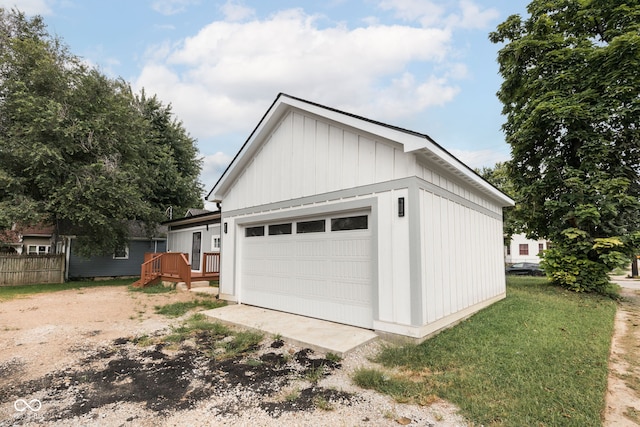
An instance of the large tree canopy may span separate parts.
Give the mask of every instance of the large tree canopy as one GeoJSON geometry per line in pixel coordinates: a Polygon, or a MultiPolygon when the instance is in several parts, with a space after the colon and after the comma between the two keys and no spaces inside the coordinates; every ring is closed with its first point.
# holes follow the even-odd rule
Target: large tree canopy
{"type": "Polygon", "coordinates": [[[511,16],[489,36],[494,43],[505,43],[499,53],[498,60],[504,81],[498,94],[507,120],[503,128],[512,150],[509,171],[516,190],[518,214],[530,236],[550,239],[555,246],[544,256],[545,269],[554,282],[578,291],[591,290],[601,291],[607,286],[609,269],[629,261],[628,255],[638,243],[640,180],[640,41],[640,5],[638,1],[582,0],[533,0],[528,7],[528,17],[525,21],[518,15],[511,16]]]}
{"type": "Polygon", "coordinates": [[[30,20],[16,10],[8,12],[0,8],[0,230],[16,222],[27,223],[39,221],[71,224],[80,239],[85,253],[110,252],[126,240],[128,220],[140,220],[154,227],[169,206],[179,209],[201,206],[202,187],[198,180],[201,164],[194,141],[172,115],[170,107],[165,106],[155,97],[148,98],[145,94],[134,95],[128,84],[120,79],[110,79],[94,69],[87,67],[56,38],[50,36],[39,16],[30,20]]]}
{"type": "MultiPolygon", "coordinates": [[[[515,189],[509,173],[508,164],[505,162],[498,162],[492,167],[484,167],[475,170],[477,173],[494,186],[515,200],[517,198],[515,189]]],[[[504,213],[503,226],[505,245],[508,245],[513,235],[522,232],[522,227],[518,221],[518,217],[515,210],[520,208],[520,206],[503,208],[504,213]]]]}

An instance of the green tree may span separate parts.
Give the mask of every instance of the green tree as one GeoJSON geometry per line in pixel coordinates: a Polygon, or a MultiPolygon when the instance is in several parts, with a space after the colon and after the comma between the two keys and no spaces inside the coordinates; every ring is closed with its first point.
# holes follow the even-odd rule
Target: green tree
{"type": "MultiPolygon", "coordinates": [[[[516,190],[510,176],[507,163],[505,162],[498,162],[492,167],[483,167],[480,169],[475,169],[477,173],[490,183],[513,199],[516,200],[516,190]]],[[[522,227],[517,218],[516,210],[519,206],[509,207],[503,209],[504,213],[503,228],[504,233],[505,245],[508,245],[513,234],[522,233],[522,227]]]]}
{"type": "Polygon", "coordinates": [[[548,275],[556,283],[577,291],[603,291],[608,283],[608,272],[614,267],[627,264],[630,255],[639,242],[640,148],[640,73],[640,6],[638,1],[582,0],[535,0],[529,3],[527,20],[512,15],[489,36],[493,43],[505,43],[497,55],[503,82],[498,94],[506,120],[503,129],[512,150],[512,160],[507,164],[515,188],[518,216],[530,236],[550,239],[555,246],[545,253],[543,263],[548,275]]]}
{"type": "Polygon", "coordinates": [[[150,232],[161,219],[167,206],[181,208],[201,206],[202,185],[197,181],[201,165],[194,141],[166,107],[154,97],[135,96],[127,83],[120,79],[111,79],[84,65],[57,39],[49,36],[42,20],[38,17],[28,20],[21,12],[0,10],[0,228],[6,228],[15,222],[30,223],[43,220],[57,225],[70,224],[79,237],[80,251],[86,254],[111,252],[127,239],[128,221],[139,220],[148,225],[150,232]]]}

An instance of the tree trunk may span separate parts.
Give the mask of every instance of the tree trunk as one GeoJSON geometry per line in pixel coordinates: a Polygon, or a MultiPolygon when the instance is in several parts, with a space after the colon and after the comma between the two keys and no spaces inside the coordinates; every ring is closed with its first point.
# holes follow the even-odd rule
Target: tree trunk
{"type": "Polygon", "coordinates": [[[632,254],[631,271],[631,275],[632,277],[636,277],[639,275],[638,272],[638,257],[634,254],[633,256],[632,254]]]}

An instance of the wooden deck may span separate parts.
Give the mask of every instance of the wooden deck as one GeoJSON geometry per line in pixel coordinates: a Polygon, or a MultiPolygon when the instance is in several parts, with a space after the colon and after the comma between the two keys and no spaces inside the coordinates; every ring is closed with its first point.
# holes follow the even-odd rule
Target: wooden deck
{"type": "Polygon", "coordinates": [[[178,282],[184,282],[190,290],[192,281],[204,281],[219,280],[220,262],[220,254],[217,252],[208,252],[203,254],[201,272],[194,272],[188,259],[188,254],[168,252],[166,253],[149,253],[145,254],[145,260],[141,267],[141,272],[140,279],[132,285],[136,287],[143,287],[163,281],[178,282]]]}

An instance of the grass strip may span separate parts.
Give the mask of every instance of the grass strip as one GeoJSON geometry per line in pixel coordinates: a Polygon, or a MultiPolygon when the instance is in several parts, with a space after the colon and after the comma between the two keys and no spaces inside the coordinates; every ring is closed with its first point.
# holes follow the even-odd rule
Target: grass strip
{"type": "Polygon", "coordinates": [[[156,313],[171,317],[179,317],[185,314],[189,311],[198,308],[206,310],[218,308],[226,305],[226,301],[217,300],[213,298],[208,298],[204,299],[197,299],[185,302],[178,302],[161,306],[155,306],[156,313]]]}
{"type": "Polygon", "coordinates": [[[218,322],[212,322],[208,320],[206,316],[201,313],[197,313],[188,318],[179,326],[172,328],[172,332],[168,335],[150,341],[145,338],[144,345],[157,344],[157,341],[178,344],[188,339],[193,339],[197,342],[197,346],[209,356],[218,360],[230,358],[249,353],[255,350],[263,338],[263,334],[249,330],[234,330],[218,322]]]}
{"type": "Polygon", "coordinates": [[[38,284],[11,286],[0,286],[0,301],[12,299],[18,297],[42,293],[53,292],[75,289],[111,286],[124,286],[131,285],[136,279],[113,279],[111,280],[91,280],[73,281],[57,284],[38,284]]]}
{"type": "Polygon", "coordinates": [[[515,278],[508,278],[507,298],[481,311],[465,321],[418,345],[390,346],[383,349],[375,361],[394,371],[361,370],[353,378],[361,386],[389,394],[399,400],[426,404],[436,396],[449,400],[460,407],[463,415],[476,424],[488,426],[528,426],[533,425],[600,426],[607,384],[608,359],[616,306],[612,299],[600,296],[574,293],[549,285],[545,278],[515,278]]]}

